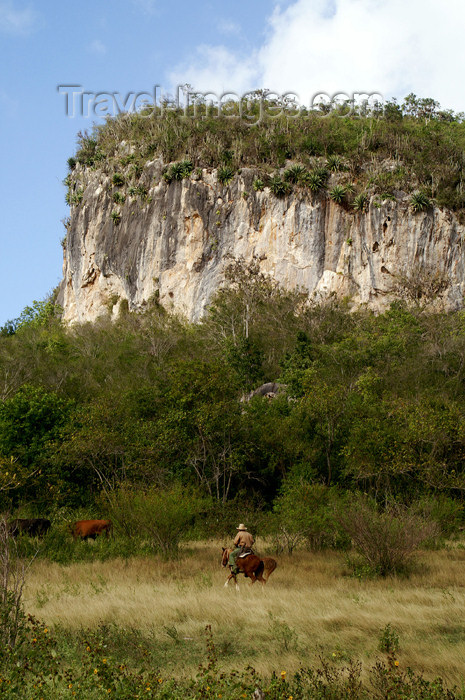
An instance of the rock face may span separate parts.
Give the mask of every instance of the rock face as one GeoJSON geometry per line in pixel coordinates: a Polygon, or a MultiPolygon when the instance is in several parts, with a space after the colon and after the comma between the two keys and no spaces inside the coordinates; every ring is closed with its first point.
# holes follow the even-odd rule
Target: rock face
{"type": "Polygon", "coordinates": [[[464,226],[460,225],[452,213],[434,208],[415,215],[409,208],[408,198],[400,193],[395,202],[372,197],[366,213],[355,213],[334,202],[327,196],[301,192],[279,199],[268,190],[253,192],[254,172],[244,169],[227,187],[218,182],[216,171],[198,173],[186,179],[168,184],[162,178],[163,162],[154,161],[146,165],[140,181],[147,191],[147,196],[129,196],[127,189],[113,186],[110,177],[99,170],[81,169],[73,176],[83,189],[82,201],[73,207],[65,243],[63,278],[58,301],[64,307],[64,319],[73,322],[92,321],[102,314],[117,314],[122,304],[136,311],[155,299],[165,307],[181,313],[191,320],[200,319],[216,289],[223,283],[225,266],[233,259],[256,260],[262,272],[271,276],[285,288],[300,288],[322,298],[332,293],[350,298],[354,304],[365,304],[374,309],[384,309],[398,293],[400,280],[423,274],[434,278],[442,289],[440,304],[447,309],[461,308],[465,289],[464,226]],[[114,195],[117,190],[126,196],[124,203],[115,204],[114,195]]]}

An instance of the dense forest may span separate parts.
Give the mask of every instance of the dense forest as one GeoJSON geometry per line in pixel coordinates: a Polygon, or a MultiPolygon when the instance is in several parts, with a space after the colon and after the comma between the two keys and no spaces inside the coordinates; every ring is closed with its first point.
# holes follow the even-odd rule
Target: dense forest
{"type": "Polygon", "coordinates": [[[254,268],[236,264],[229,269],[228,284],[218,292],[205,319],[194,325],[167,313],[156,303],[142,314],[122,314],[115,323],[104,317],[96,324],[66,326],[60,321],[59,310],[50,299],[26,309],[20,318],[3,326],[0,338],[0,493],[3,510],[27,506],[23,512],[52,515],[62,507],[87,507],[124,486],[139,489],[190,488],[214,507],[225,509],[240,498],[242,509],[252,503],[266,511],[284,509],[290,498],[294,509],[306,486],[312,490],[310,495],[362,491],[382,503],[392,499],[408,504],[426,499],[460,502],[465,486],[465,395],[465,313],[432,314],[423,306],[400,301],[380,315],[364,309],[349,312],[344,303],[333,299],[322,305],[311,305],[303,294],[284,291],[254,268]],[[255,396],[248,400],[248,392],[269,380],[284,385],[274,398],[255,396]]]}

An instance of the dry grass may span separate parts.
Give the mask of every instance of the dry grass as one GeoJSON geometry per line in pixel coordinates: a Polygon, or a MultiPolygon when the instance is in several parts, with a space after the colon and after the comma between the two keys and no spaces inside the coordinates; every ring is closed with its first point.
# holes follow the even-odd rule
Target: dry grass
{"type": "Polygon", "coordinates": [[[260,672],[284,669],[291,671],[318,660],[319,655],[344,663],[348,658],[359,659],[368,667],[375,661],[380,630],[390,623],[400,636],[399,662],[431,677],[441,675],[448,684],[461,683],[465,676],[465,623],[463,616],[465,601],[465,551],[458,548],[421,554],[416,572],[408,579],[361,581],[348,576],[343,555],[331,552],[315,554],[300,551],[292,557],[280,557],[278,567],[265,588],[241,580],[240,592],[222,587],[227,575],[220,565],[220,544],[195,545],[189,555],[177,562],[164,562],[154,558],[75,564],[68,567],[37,561],[31,572],[25,595],[26,610],[52,624],[68,628],[95,627],[102,621],[127,628],[135,628],[165,645],[165,659],[169,659],[169,643],[173,646],[172,668],[183,657],[182,648],[186,647],[182,672],[194,672],[199,659],[189,656],[187,647],[202,643],[204,626],[211,623],[216,643],[228,666],[244,667],[249,661],[260,672]]]}

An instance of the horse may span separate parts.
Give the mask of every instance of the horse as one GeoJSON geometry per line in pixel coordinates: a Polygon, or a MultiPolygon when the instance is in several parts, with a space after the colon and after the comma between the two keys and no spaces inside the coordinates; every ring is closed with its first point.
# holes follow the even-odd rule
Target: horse
{"type": "MultiPolygon", "coordinates": [[[[243,573],[246,577],[250,578],[252,585],[257,579],[264,585],[266,581],[263,576],[264,562],[259,557],[254,554],[251,554],[245,557],[236,559],[236,565],[239,570],[239,573],[243,573]]],[[[228,565],[229,557],[232,549],[222,547],[222,566],[225,567],[228,565]]],[[[237,590],[238,588],[236,574],[231,572],[223,587],[227,587],[230,580],[233,579],[237,590]]]]}

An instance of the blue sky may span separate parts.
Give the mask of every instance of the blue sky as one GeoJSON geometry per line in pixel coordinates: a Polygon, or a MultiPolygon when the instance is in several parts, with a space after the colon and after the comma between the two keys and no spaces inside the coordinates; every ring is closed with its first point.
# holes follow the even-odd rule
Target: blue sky
{"type": "Polygon", "coordinates": [[[220,2],[181,0],[96,0],[71,3],[51,0],[0,0],[0,207],[0,324],[19,315],[22,309],[36,299],[42,299],[60,282],[62,261],[61,239],[65,234],[61,220],[68,215],[62,182],[67,172],[66,161],[74,152],[77,131],[92,128],[92,119],[65,117],[64,96],[57,93],[57,85],[76,84],[91,92],[151,91],[156,83],[171,91],[176,84],[188,82],[198,89],[243,91],[255,87],[296,91],[304,103],[315,91],[356,90],[403,96],[412,90],[422,96],[433,96],[445,106],[465,111],[461,69],[465,63],[464,43],[459,33],[465,22],[465,11],[461,0],[444,0],[440,3],[423,0],[409,0],[408,6],[397,0],[226,0],[220,2]]]}

